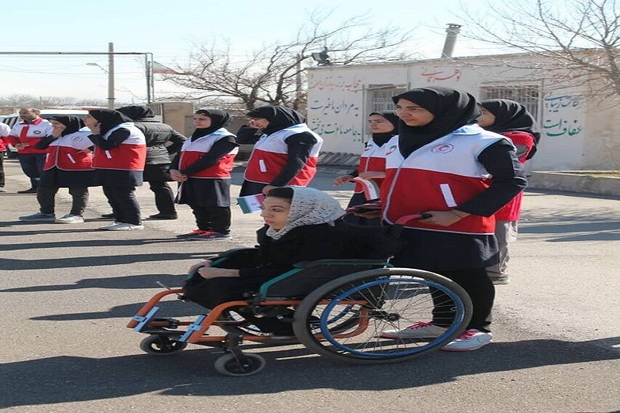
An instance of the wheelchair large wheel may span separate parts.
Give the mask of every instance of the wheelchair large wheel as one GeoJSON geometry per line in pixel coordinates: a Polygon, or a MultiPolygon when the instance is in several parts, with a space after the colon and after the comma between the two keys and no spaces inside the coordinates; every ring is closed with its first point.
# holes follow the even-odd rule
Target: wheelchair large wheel
{"type": "Polygon", "coordinates": [[[354,273],[329,282],[315,290],[305,298],[296,310],[293,327],[298,340],[312,351],[335,360],[363,364],[373,364],[396,362],[417,357],[440,349],[463,331],[471,319],[472,305],[469,296],[459,285],[445,277],[427,271],[399,268],[385,268],[354,273]],[[387,330],[401,330],[415,323],[432,321],[446,328],[439,336],[428,338],[384,338],[380,336],[387,330]]]}

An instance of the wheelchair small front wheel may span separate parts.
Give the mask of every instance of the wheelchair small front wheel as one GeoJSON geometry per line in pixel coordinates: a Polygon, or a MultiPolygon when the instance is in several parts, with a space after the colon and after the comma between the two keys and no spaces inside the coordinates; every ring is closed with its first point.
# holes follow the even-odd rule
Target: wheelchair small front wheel
{"type": "Polygon", "coordinates": [[[229,376],[247,376],[255,374],[262,370],[266,365],[266,360],[260,355],[252,353],[244,353],[242,358],[238,358],[236,354],[230,353],[222,356],[215,361],[214,366],[216,371],[221,374],[229,376]]]}
{"type": "Polygon", "coordinates": [[[166,336],[162,335],[158,335],[150,335],[143,339],[140,344],[140,349],[149,354],[156,355],[169,355],[177,353],[186,348],[187,343],[172,340],[166,336]]]}

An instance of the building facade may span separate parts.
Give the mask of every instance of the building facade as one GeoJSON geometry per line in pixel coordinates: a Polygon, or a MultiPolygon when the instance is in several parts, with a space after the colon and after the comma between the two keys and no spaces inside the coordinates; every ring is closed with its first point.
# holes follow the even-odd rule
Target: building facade
{"type": "Polygon", "coordinates": [[[481,100],[499,98],[515,100],[525,105],[536,118],[541,132],[541,139],[537,154],[529,163],[528,170],[620,170],[620,117],[612,101],[592,95],[587,81],[576,81],[567,70],[538,58],[517,54],[468,58],[438,59],[377,64],[316,67],[308,71],[308,125],[324,138],[323,152],[360,154],[370,135],[365,123],[369,113],[380,110],[393,110],[392,96],[412,88],[432,86],[443,86],[469,92],[481,100]]]}

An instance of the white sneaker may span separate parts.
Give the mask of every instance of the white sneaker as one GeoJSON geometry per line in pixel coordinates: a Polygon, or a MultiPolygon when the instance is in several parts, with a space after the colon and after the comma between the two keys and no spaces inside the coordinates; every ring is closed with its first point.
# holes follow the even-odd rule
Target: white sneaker
{"type": "Polygon", "coordinates": [[[106,226],[98,228],[101,230],[116,231],[118,231],[144,230],[144,226],[142,225],[129,224],[129,223],[116,222],[111,225],[106,226]]]}
{"type": "Polygon", "coordinates": [[[76,215],[68,214],[64,216],[55,220],[56,223],[64,223],[68,224],[79,223],[83,223],[84,221],[83,217],[79,215],[76,215]]]}
{"type": "Polygon", "coordinates": [[[419,322],[400,330],[387,330],[382,333],[380,337],[392,339],[412,339],[433,338],[437,338],[447,330],[446,328],[435,325],[430,322],[419,322]]]}
{"type": "Polygon", "coordinates": [[[457,339],[452,341],[442,348],[443,351],[451,351],[460,352],[476,350],[488,344],[492,341],[492,334],[487,332],[482,332],[476,329],[470,329],[464,331],[457,339]]]}

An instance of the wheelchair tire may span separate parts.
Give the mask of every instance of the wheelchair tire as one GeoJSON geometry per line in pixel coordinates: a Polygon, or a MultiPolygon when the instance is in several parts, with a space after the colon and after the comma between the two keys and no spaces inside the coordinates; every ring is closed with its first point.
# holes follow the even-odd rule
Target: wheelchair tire
{"type": "Polygon", "coordinates": [[[222,356],[215,361],[214,366],[215,370],[221,374],[229,376],[247,376],[255,374],[262,370],[266,365],[266,360],[260,355],[252,353],[243,353],[246,359],[246,363],[241,363],[235,354],[229,353],[222,356]]]}
{"type": "Polygon", "coordinates": [[[297,339],[310,350],[334,360],[360,364],[372,364],[391,363],[414,358],[440,349],[459,335],[471,320],[472,305],[468,294],[456,283],[441,275],[421,270],[398,268],[385,268],[358,272],[334,280],[316,289],[302,301],[296,311],[293,326],[297,339]],[[423,339],[381,338],[382,333],[387,330],[400,330],[417,322],[431,322],[434,314],[436,319],[443,316],[442,326],[446,326],[445,332],[434,338],[423,339]]]}
{"type": "Polygon", "coordinates": [[[149,354],[154,355],[171,355],[179,352],[186,348],[187,343],[172,340],[164,335],[153,334],[148,336],[141,341],[140,345],[140,349],[149,354]]]}

